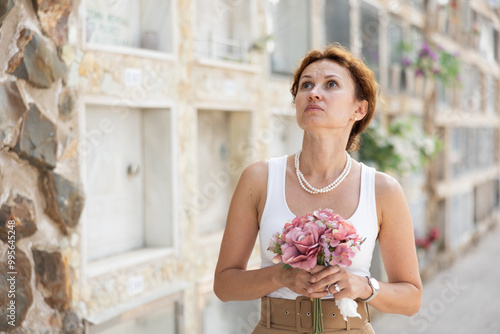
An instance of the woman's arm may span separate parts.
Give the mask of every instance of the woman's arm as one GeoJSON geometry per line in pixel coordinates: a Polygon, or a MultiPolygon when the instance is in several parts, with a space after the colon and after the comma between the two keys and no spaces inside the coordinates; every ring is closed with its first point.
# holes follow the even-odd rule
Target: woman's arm
{"type": "MultiPolygon", "coordinates": [[[[388,278],[388,283],[379,282],[380,288],[378,294],[369,304],[383,312],[403,314],[410,316],[416,314],[420,308],[421,304],[422,287],[418,267],[412,222],[409,209],[401,187],[395,179],[383,173],[376,173],[376,199],[378,219],[380,224],[379,241],[382,257],[388,278]]],[[[367,299],[371,296],[372,290],[366,277],[354,275],[344,268],[338,266],[326,267],[317,266],[312,270],[317,273],[310,281],[315,282],[309,289],[318,293],[325,290],[326,286],[337,282],[341,291],[333,294],[335,298],[367,299]]],[[[330,292],[335,292],[334,288],[330,287],[330,292]]]]}
{"type": "Polygon", "coordinates": [[[246,168],[241,177],[234,193],[230,206],[218,261],[215,273],[214,288],[215,293],[222,301],[241,300],[251,300],[260,298],[278,289],[286,286],[298,293],[312,297],[323,296],[323,294],[308,294],[306,290],[309,285],[311,274],[301,269],[282,269],[283,264],[276,265],[256,270],[246,270],[247,263],[254,247],[259,228],[258,224],[266,199],[268,166],[267,162],[262,161],[253,164],[246,168]]]}
{"type": "Polygon", "coordinates": [[[379,241],[382,258],[388,278],[388,283],[380,283],[380,292],[369,304],[383,312],[404,314],[410,316],[416,314],[421,307],[422,287],[418,266],[413,227],[409,208],[400,184],[394,178],[382,173],[376,173],[376,198],[380,224],[379,241]]]}

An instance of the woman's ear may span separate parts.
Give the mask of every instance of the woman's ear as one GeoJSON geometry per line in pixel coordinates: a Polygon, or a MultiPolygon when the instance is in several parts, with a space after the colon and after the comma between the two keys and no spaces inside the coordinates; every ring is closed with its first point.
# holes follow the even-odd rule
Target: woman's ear
{"type": "Polygon", "coordinates": [[[353,115],[353,118],[359,121],[359,120],[363,119],[366,115],[368,110],[368,101],[364,100],[358,102],[358,106],[353,115]]]}

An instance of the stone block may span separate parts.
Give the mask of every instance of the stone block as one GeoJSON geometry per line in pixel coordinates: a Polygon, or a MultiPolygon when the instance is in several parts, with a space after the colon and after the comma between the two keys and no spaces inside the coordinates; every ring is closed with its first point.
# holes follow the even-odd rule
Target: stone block
{"type": "MultiPolygon", "coordinates": [[[[24,29],[20,31],[19,36],[16,43],[17,44],[18,52],[12,56],[8,63],[8,67],[6,71],[8,73],[12,73],[18,68],[19,73],[27,68],[23,65],[19,67],[24,58],[24,50],[26,46],[33,38],[34,32],[28,29],[24,29]]],[[[29,75],[26,73],[21,74],[25,77],[29,75]]]]}
{"type": "Polygon", "coordinates": [[[40,180],[41,186],[40,186],[46,202],[44,210],[47,215],[57,224],[59,228],[65,235],[69,235],[69,228],[74,228],[78,223],[84,204],[84,197],[83,192],[80,186],[58,174],[46,171],[41,171],[40,180]]]}
{"type": "Polygon", "coordinates": [[[30,104],[28,111],[25,116],[22,125],[18,141],[14,149],[18,153],[20,157],[28,161],[35,166],[43,168],[53,169],[56,164],[57,143],[56,134],[56,126],[40,112],[35,104],[30,104]]]}
{"type": "Polygon", "coordinates": [[[64,312],[63,317],[62,326],[62,330],[64,334],[78,334],[83,333],[83,325],[81,320],[77,314],[73,311],[72,310],[68,310],[64,312]]]}
{"type": "Polygon", "coordinates": [[[15,198],[11,199],[0,207],[0,240],[7,242],[8,238],[8,228],[7,223],[10,219],[15,221],[15,225],[14,229],[16,242],[23,238],[31,236],[37,231],[35,209],[32,201],[18,194],[15,198]]]}
{"type": "Polygon", "coordinates": [[[51,307],[62,312],[69,307],[71,299],[69,269],[68,265],[59,252],[49,252],[37,249],[32,250],[35,267],[35,271],[37,283],[45,289],[45,293],[43,293],[45,302],[51,307]]]}
{"type": "Polygon", "coordinates": [[[10,11],[13,8],[14,4],[13,0],[1,0],[0,3],[0,27],[10,11]]]}
{"type": "Polygon", "coordinates": [[[22,323],[26,317],[28,310],[33,302],[33,293],[30,285],[31,279],[31,266],[28,257],[23,251],[18,248],[15,249],[15,270],[11,270],[8,266],[7,257],[8,253],[8,249],[6,246],[0,254],[0,297],[0,320],[0,331],[5,331],[8,333],[16,329],[20,328],[22,323]],[[7,307],[11,300],[15,300],[15,327],[8,324],[4,319],[7,319],[8,311],[7,307]],[[13,299],[9,298],[9,293],[11,286],[10,282],[15,282],[15,298],[13,299]],[[13,271],[17,273],[14,275],[6,274],[13,271]],[[8,282],[8,279],[13,276],[14,280],[8,282]]]}
{"type": "Polygon", "coordinates": [[[17,141],[17,137],[20,129],[21,119],[24,114],[27,111],[27,107],[20,92],[16,83],[14,82],[5,82],[0,85],[0,148],[4,145],[10,146],[14,146],[17,141]]]}
{"type": "Polygon", "coordinates": [[[57,46],[61,46],[67,39],[68,22],[68,18],[71,12],[72,5],[70,0],[32,0],[33,7],[37,13],[41,26],[45,34],[49,36],[53,39],[57,46]]]}
{"type": "Polygon", "coordinates": [[[71,118],[75,109],[76,103],[76,98],[74,90],[67,88],[61,92],[61,93],[59,97],[58,110],[59,108],[59,116],[64,120],[71,118]]]}
{"type": "Polygon", "coordinates": [[[11,73],[20,79],[26,80],[35,87],[42,88],[48,88],[56,81],[63,77],[67,72],[67,68],[65,64],[60,58],[55,48],[51,46],[49,42],[41,36],[34,32],[28,29],[23,29],[20,33],[19,37],[17,41],[18,51],[9,61],[9,65],[6,72],[11,73]]]}

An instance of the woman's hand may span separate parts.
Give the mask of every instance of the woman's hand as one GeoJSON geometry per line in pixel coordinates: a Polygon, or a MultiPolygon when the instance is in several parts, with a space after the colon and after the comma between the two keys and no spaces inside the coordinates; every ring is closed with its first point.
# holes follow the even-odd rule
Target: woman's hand
{"type": "Polygon", "coordinates": [[[335,299],[349,298],[354,299],[358,298],[365,299],[369,298],[372,294],[372,290],[368,283],[366,277],[355,275],[351,273],[343,267],[338,266],[338,265],[325,267],[317,265],[310,271],[314,273],[310,280],[311,284],[307,290],[309,294],[318,294],[323,293],[323,296],[327,295],[326,290],[329,284],[329,293],[332,293],[335,299]],[[340,290],[339,292],[336,291],[335,284],[337,284],[340,290]]]}
{"type": "MultiPolygon", "coordinates": [[[[313,271],[314,269],[309,272],[305,270],[297,268],[280,269],[280,275],[279,280],[284,283],[284,286],[288,288],[294,292],[300,295],[312,298],[320,298],[324,297],[328,295],[325,288],[317,290],[313,288],[310,293],[308,290],[313,286],[312,281],[316,275],[313,271]]],[[[284,265],[282,263],[277,265],[281,267],[284,265]]]]}

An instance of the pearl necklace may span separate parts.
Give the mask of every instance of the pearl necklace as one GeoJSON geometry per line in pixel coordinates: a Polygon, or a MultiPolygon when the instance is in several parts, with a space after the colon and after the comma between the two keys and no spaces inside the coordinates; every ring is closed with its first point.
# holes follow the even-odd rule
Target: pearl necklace
{"type": "Polygon", "coordinates": [[[348,175],[350,171],[351,167],[351,160],[350,155],[345,151],[347,160],[344,168],[342,172],[337,179],[328,185],[320,189],[314,188],[316,187],[311,186],[302,173],[299,168],[299,158],[302,151],[298,151],[295,156],[295,165],[296,173],[299,183],[304,190],[312,194],[325,193],[330,191],[334,189],[341,184],[348,175]]]}

